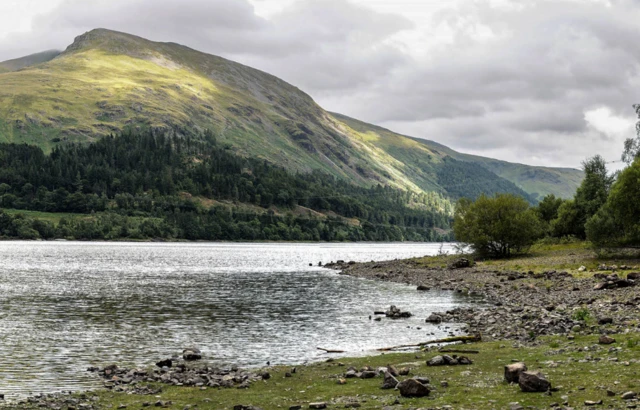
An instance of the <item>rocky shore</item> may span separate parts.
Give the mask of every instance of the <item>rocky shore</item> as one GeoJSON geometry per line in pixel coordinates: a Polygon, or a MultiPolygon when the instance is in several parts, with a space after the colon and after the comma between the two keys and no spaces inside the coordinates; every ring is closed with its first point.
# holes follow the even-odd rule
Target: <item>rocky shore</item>
{"type": "MultiPolygon", "coordinates": [[[[482,334],[483,340],[515,340],[528,343],[535,343],[537,337],[545,335],[597,334],[609,334],[640,331],[640,285],[640,274],[626,266],[622,268],[601,265],[598,271],[584,277],[577,277],[565,271],[531,272],[494,270],[483,266],[471,266],[457,259],[444,268],[425,268],[414,260],[396,260],[396,261],[350,264],[346,263],[327,265],[346,275],[363,278],[416,285],[416,291],[438,290],[455,292],[460,294],[481,297],[487,305],[473,308],[459,308],[444,312],[435,312],[425,321],[444,326],[448,323],[465,323],[467,334],[482,334]]],[[[575,267],[581,272],[585,272],[585,267],[575,267]]]]}

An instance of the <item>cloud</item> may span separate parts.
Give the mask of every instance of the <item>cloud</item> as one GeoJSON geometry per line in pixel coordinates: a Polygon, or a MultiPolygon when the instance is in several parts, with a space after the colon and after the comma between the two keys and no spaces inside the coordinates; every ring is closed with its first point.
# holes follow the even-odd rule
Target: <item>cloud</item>
{"type": "Polygon", "coordinates": [[[608,159],[618,159],[624,138],[631,136],[635,115],[630,105],[639,101],[635,92],[640,85],[640,3],[636,0],[461,0],[438,2],[342,0],[68,0],[33,19],[32,31],[0,37],[0,59],[69,44],[76,35],[97,27],[120,30],[155,40],[177,42],[209,53],[221,55],[272,73],[311,93],[325,108],[388,127],[408,135],[436,140],[459,150],[523,163],[577,167],[584,158],[599,152],[608,159]]]}

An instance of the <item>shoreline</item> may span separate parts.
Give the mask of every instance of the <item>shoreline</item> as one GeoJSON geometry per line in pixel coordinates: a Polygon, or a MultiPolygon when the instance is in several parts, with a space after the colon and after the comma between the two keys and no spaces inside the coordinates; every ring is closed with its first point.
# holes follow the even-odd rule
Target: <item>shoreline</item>
{"type": "MultiPolygon", "coordinates": [[[[458,308],[445,312],[436,312],[429,321],[436,324],[454,322],[467,324],[470,335],[481,333],[484,341],[513,340],[525,343],[534,343],[538,336],[566,335],[578,332],[585,334],[616,333],[626,330],[640,332],[640,324],[630,327],[630,322],[639,318],[638,304],[640,297],[636,287],[631,286],[612,289],[593,289],[599,284],[606,282],[606,276],[615,275],[622,279],[628,274],[640,270],[636,265],[623,270],[580,270],[583,265],[577,265],[574,269],[533,271],[502,270],[481,262],[472,267],[460,268],[425,266],[420,262],[426,258],[350,264],[335,264],[328,266],[344,275],[374,280],[407,284],[429,290],[453,291],[461,294],[482,297],[489,306],[474,308],[458,308]],[[586,326],[579,311],[594,310],[589,317],[597,321],[597,326],[586,326]],[[635,307],[635,311],[620,307],[635,307]]],[[[461,258],[455,255],[440,258],[448,264],[461,258]]]]}

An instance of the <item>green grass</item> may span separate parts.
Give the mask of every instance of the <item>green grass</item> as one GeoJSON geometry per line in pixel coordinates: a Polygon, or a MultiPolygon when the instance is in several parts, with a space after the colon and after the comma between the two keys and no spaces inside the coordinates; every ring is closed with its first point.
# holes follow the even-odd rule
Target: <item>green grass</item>
{"type": "Polygon", "coordinates": [[[106,409],[115,409],[122,404],[132,408],[140,408],[144,402],[173,401],[172,409],[181,409],[188,405],[206,409],[230,409],[239,404],[259,406],[264,409],[285,409],[298,404],[306,407],[309,402],[326,401],[333,408],[342,408],[346,402],[358,401],[364,409],[378,409],[399,400],[400,404],[393,409],[431,408],[449,405],[457,409],[506,409],[511,402],[519,402],[523,407],[549,408],[552,403],[562,403],[561,396],[569,396],[569,406],[581,408],[585,400],[604,400],[604,407],[622,408],[620,397],[607,397],[606,389],[620,393],[640,388],[637,365],[624,365],[626,361],[640,358],[640,346],[628,342],[634,338],[627,335],[614,335],[618,342],[612,346],[623,348],[620,352],[608,353],[609,345],[587,353],[583,347],[597,345],[597,336],[579,336],[573,341],[558,337],[544,338],[538,347],[519,347],[509,342],[498,342],[473,344],[468,347],[480,350],[480,354],[472,355],[473,366],[427,367],[425,361],[438,353],[433,352],[390,354],[362,358],[344,359],[297,367],[297,372],[290,378],[283,377],[290,367],[270,368],[272,379],[253,384],[249,390],[225,389],[205,389],[164,386],[160,397],[139,396],[103,391],[99,392],[100,402],[106,409]],[[411,375],[427,376],[436,389],[429,398],[415,399],[402,398],[397,391],[380,390],[381,378],[365,380],[347,379],[347,385],[338,385],[337,381],[350,365],[359,368],[364,366],[381,367],[388,364],[411,368],[411,375]],[[540,393],[522,393],[518,386],[506,384],[503,380],[503,368],[513,360],[523,360],[531,370],[540,370],[559,391],[550,396],[540,393]],[[602,361],[579,363],[587,356],[600,357],[602,361]],[[450,387],[440,387],[445,380],[450,387]],[[617,362],[607,360],[617,356],[617,362]]]}
{"type": "Polygon", "coordinates": [[[82,217],[86,218],[91,216],[84,214],[62,213],[53,213],[34,211],[23,210],[9,209],[1,209],[6,213],[11,215],[22,214],[29,218],[41,220],[45,221],[50,222],[56,225],[60,222],[60,219],[65,218],[69,218],[82,217]]]}

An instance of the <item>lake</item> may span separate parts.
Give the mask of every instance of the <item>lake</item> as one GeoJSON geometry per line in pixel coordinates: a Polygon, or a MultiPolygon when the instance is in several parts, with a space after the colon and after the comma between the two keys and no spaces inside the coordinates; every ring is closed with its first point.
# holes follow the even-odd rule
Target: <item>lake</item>
{"type": "MultiPolygon", "coordinates": [[[[362,355],[384,346],[419,342],[436,337],[446,337],[448,332],[423,322],[431,312],[472,304],[473,300],[448,292],[417,292],[414,286],[370,281],[348,277],[317,266],[318,262],[386,260],[436,254],[441,244],[393,243],[321,244],[165,243],[17,242],[0,242],[0,373],[0,391],[10,399],[40,393],[93,388],[100,385],[95,375],[86,372],[86,367],[110,364],[148,366],[163,358],[178,354],[187,346],[198,346],[208,361],[221,366],[234,364],[245,367],[273,364],[293,364],[325,359],[317,347],[345,350],[348,356],[362,355]],[[404,320],[376,322],[368,319],[374,310],[384,310],[392,304],[414,313],[414,317],[404,320]]],[[[451,251],[451,245],[444,245],[443,251],[451,251]]]]}

